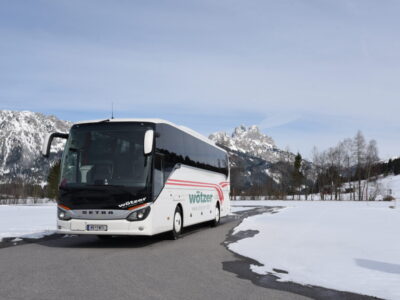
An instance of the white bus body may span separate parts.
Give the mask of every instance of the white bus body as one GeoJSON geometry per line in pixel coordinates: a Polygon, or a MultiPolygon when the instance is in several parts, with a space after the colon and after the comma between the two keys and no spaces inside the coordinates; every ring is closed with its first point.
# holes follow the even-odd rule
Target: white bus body
{"type": "MultiPolygon", "coordinates": [[[[220,218],[225,216],[230,212],[229,187],[229,165],[226,151],[218,147],[211,141],[197,133],[163,120],[147,119],[112,119],[104,121],[90,121],[77,123],[71,129],[70,134],[55,134],[54,137],[68,138],[62,161],[62,171],[60,183],[60,200],[58,200],[58,218],[57,222],[58,232],[64,234],[119,235],[153,235],[169,231],[179,236],[183,227],[213,220],[216,225],[220,218]],[[144,172],[144,176],[134,172],[144,172]]],[[[43,147],[43,155],[48,155],[52,138],[47,138],[43,147]]]]}

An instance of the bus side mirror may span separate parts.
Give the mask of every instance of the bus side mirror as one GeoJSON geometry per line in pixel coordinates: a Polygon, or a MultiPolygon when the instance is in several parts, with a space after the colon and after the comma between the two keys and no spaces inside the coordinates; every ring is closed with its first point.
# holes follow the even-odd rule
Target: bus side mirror
{"type": "Polygon", "coordinates": [[[70,134],[64,133],[55,132],[53,133],[48,133],[45,138],[42,147],[42,155],[46,158],[48,158],[49,157],[52,140],[55,138],[60,138],[67,139],[69,135],[70,134]]]}
{"type": "Polygon", "coordinates": [[[154,134],[154,130],[148,130],[145,132],[144,139],[144,154],[147,155],[151,153],[152,153],[153,147],[154,134]]]}

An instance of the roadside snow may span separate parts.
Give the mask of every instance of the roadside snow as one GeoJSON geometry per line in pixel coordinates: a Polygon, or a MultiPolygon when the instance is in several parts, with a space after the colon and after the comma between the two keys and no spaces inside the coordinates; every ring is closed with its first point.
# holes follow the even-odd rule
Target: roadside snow
{"type": "Polygon", "coordinates": [[[56,229],[56,205],[33,205],[32,206],[26,205],[0,205],[0,242],[4,237],[27,238],[40,238],[46,235],[52,234],[56,229]]]}
{"type": "Polygon", "coordinates": [[[388,176],[381,179],[380,180],[379,182],[383,185],[383,189],[385,190],[389,190],[391,191],[391,195],[395,197],[396,198],[400,198],[400,175],[396,175],[398,176],[388,176]]]}
{"type": "MultiPolygon", "coordinates": [[[[343,206],[356,208],[363,207],[389,208],[395,205],[395,201],[345,201],[323,200],[313,200],[315,201],[307,200],[231,200],[231,207],[243,207],[266,206],[270,206],[277,207],[275,206],[290,207],[296,207],[300,206],[311,207],[315,207],[316,205],[320,205],[328,207],[337,207],[343,205],[343,206]]],[[[400,206],[396,207],[400,208],[400,206]]],[[[397,203],[400,204],[400,202],[397,203]]]]}
{"type": "Polygon", "coordinates": [[[231,250],[244,256],[252,258],[264,265],[262,266],[251,265],[251,269],[255,272],[261,274],[271,273],[279,277],[281,281],[292,281],[302,284],[320,286],[332,289],[352,292],[390,299],[400,299],[400,206],[395,209],[388,208],[393,203],[381,202],[368,203],[364,202],[287,201],[232,201],[232,204],[244,206],[257,204],[275,206],[286,206],[274,214],[265,214],[246,218],[239,226],[235,228],[234,233],[250,229],[260,231],[254,237],[244,239],[229,245],[231,250]],[[288,274],[277,273],[273,269],[286,270],[288,274]]]}

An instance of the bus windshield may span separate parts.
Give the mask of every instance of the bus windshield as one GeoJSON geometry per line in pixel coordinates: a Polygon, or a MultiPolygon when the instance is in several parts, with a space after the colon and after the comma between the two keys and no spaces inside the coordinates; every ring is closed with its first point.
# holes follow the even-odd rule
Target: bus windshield
{"type": "Polygon", "coordinates": [[[147,129],[153,129],[150,124],[128,122],[124,123],[112,122],[100,122],[98,123],[82,124],[74,125],[71,129],[69,137],[63,155],[62,163],[60,188],[95,186],[113,186],[128,187],[140,190],[147,189],[150,182],[151,170],[151,161],[152,155],[144,155],[144,135],[147,129]]]}

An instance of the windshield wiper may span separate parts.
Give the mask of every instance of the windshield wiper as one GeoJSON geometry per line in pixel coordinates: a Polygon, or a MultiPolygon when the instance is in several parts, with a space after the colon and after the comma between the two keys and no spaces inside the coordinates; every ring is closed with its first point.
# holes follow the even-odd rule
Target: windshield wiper
{"type": "Polygon", "coordinates": [[[69,147],[68,150],[72,152],[77,152],[82,150],[82,149],[71,147],[69,147]]]}
{"type": "Polygon", "coordinates": [[[125,188],[128,186],[121,185],[111,184],[107,184],[101,183],[103,184],[87,184],[84,186],[95,187],[121,187],[125,188]]]}

